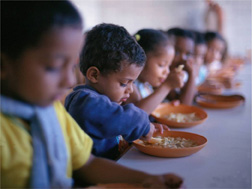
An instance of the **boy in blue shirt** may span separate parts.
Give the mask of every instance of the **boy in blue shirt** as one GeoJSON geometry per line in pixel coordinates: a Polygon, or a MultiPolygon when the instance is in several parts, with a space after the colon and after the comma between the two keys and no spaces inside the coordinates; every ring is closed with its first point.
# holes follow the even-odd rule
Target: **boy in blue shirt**
{"type": "MultiPolygon", "coordinates": [[[[128,142],[131,142],[143,136],[144,140],[149,140],[155,130],[155,127],[149,120],[147,113],[131,104],[121,106],[121,103],[126,101],[133,91],[133,82],[135,81],[145,65],[146,56],[143,50],[125,28],[111,24],[100,24],[95,27],[87,34],[85,43],[80,60],[80,68],[85,78],[87,84],[75,87],[72,93],[68,95],[65,101],[65,106],[67,110],[87,134],[92,137],[94,143],[92,152],[94,155],[112,159],[116,159],[120,154],[119,150],[120,135],[128,142]]],[[[165,127],[160,124],[156,124],[156,127],[162,131],[165,127]]]]}
{"type": "Polygon", "coordinates": [[[112,183],[122,183],[139,184],[145,187],[181,187],[183,179],[173,174],[164,174],[154,175],[127,168],[107,159],[94,157],[91,153],[92,145],[92,139],[85,133],[81,129],[58,100],[65,94],[74,83],[75,76],[73,71],[83,45],[82,20],[76,8],[68,1],[1,1],[1,8],[1,40],[1,74],[0,117],[0,144],[1,148],[0,159],[0,188],[72,188],[74,182],[76,186],[85,187],[90,185],[112,183]]]}

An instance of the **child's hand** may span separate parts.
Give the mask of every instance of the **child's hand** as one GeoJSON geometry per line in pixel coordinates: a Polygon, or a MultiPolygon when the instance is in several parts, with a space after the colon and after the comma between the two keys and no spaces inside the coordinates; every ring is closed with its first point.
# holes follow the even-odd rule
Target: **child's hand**
{"type": "Polygon", "coordinates": [[[155,132],[158,132],[159,131],[162,135],[164,130],[168,130],[169,132],[170,128],[166,125],[165,125],[158,123],[151,123],[153,124],[155,128],[155,132]]]}
{"type": "Polygon", "coordinates": [[[155,127],[153,123],[150,123],[150,128],[149,132],[146,136],[142,136],[141,139],[141,140],[150,141],[152,136],[153,136],[153,134],[155,131],[155,127]]]}
{"type": "Polygon", "coordinates": [[[149,133],[145,136],[141,137],[141,140],[150,141],[152,137],[154,132],[158,132],[159,131],[162,135],[163,133],[163,131],[166,130],[170,130],[168,126],[158,123],[150,123],[150,129],[149,133]]]}
{"type": "Polygon", "coordinates": [[[197,70],[198,67],[196,63],[195,63],[193,59],[188,59],[185,65],[184,70],[190,75],[196,76],[197,74],[197,72],[198,68],[197,70]]]}
{"type": "Polygon", "coordinates": [[[172,104],[173,106],[177,106],[180,105],[180,100],[174,99],[176,100],[173,100],[169,103],[172,104]]]}
{"type": "Polygon", "coordinates": [[[171,89],[178,88],[179,88],[183,87],[184,83],[183,81],[185,73],[181,70],[182,71],[178,71],[175,69],[171,71],[168,76],[165,82],[167,85],[171,87],[171,89]]]}
{"type": "Polygon", "coordinates": [[[183,188],[183,179],[180,177],[174,174],[166,174],[162,175],[152,176],[146,178],[146,180],[144,180],[143,184],[142,184],[144,188],[183,188]]]}

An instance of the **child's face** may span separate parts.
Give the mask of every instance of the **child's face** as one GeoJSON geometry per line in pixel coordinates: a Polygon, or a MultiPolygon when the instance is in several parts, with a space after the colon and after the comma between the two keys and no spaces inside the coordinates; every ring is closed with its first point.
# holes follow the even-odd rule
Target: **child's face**
{"type": "Polygon", "coordinates": [[[142,70],[142,67],[139,67],[134,64],[129,65],[125,64],[124,68],[119,72],[112,72],[108,74],[100,74],[97,81],[96,85],[94,87],[98,92],[107,96],[113,102],[120,104],[128,99],[130,95],[133,91],[133,83],[137,78],[142,70]]]}
{"type": "Polygon", "coordinates": [[[178,66],[182,64],[185,65],[188,61],[193,59],[194,49],[194,41],[192,39],[183,37],[176,37],[175,48],[175,56],[173,60],[172,65],[170,67],[171,71],[172,70],[178,66]]]}
{"type": "Polygon", "coordinates": [[[174,57],[175,52],[173,47],[171,46],[167,46],[164,48],[160,48],[159,51],[154,54],[155,53],[147,53],[147,61],[145,66],[139,77],[139,80],[143,82],[147,82],[154,87],[157,87],[161,85],[165,80],[170,72],[169,67],[174,57]]]}
{"type": "Polygon", "coordinates": [[[201,66],[204,62],[205,54],[206,56],[207,46],[204,44],[198,44],[196,45],[195,46],[195,53],[194,51],[195,63],[198,65],[196,66],[201,66]]]}
{"type": "Polygon", "coordinates": [[[42,36],[38,46],[25,50],[19,58],[15,60],[8,60],[5,65],[1,79],[4,86],[3,93],[13,98],[18,99],[33,104],[41,106],[48,106],[54,101],[60,99],[65,94],[66,90],[75,84],[74,68],[77,62],[83,41],[83,35],[81,30],[65,27],[63,28],[56,28],[42,36]]]}
{"type": "Polygon", "coordinates": [[[225,50],[225,45],[223,41],[218,39],[215,39],[213,40],[208,43],[208,47],[206,55],[205,60],[206,63],[210,63],[214,61],[221,61],[222,58],[225,50]]]}

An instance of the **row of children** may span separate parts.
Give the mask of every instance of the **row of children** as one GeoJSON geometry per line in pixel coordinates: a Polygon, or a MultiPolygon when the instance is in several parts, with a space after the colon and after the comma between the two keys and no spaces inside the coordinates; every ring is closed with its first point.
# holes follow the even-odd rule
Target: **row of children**
{"type": "MultiPolygon", "coordinates": [[[[111,159],[116,159],[127,146],[127,142],[130,142],[143,136],[151,137],[154,129],[151,123],[151,129],[149,129],[149,121],[148,117],[155,108],[163,101],[168,99],[175,104],[177,99],[184,104],[192,104],[196,93],[197,93],[196,84],[202,74],[202,67],[206,57],[207,66],[216,63],[212,60],[220,60],[226,47],[224,39],[216,37],[219,34],[212,32],[206,33],[207,39],[207,44],[201,33],[179,28],[175,28],[168,30],[167,34],[161,31],[152,29],[143,29],[134,34],[135,40],[123,27],[111,24],[101,24],[96,26],[89,32],[85,38],[85,44],[80,57],[80,69],[85,78],[85,85],[77,85],[70,94],[66,97],[65,104],[66,109],[86,133],[91,136],[94,142],[92,153],[99,156],[111,159]],[[184,71],[178,71],[178,67],[182,65],[184,71]],[[185,81],[184,76],[188,76],[185,81]]],[[[168,129],[165,125],[155,124],[156,130],[168,129]]]]}
{"type": "Polygon", "coordinates": [[[97,26],[88,33],[83,50],[83,32],[82,19],[74,6],[68,1],[1,1],[1,8],[1,130],[1,188],[12,188],[16,187],[25,188],[69,188],[73,186],[73,180],[77,186],[84,186],[102,183],[139,183],[145,187],[178,188],[182,186],[183,180],[180,176],[173,174],[153,175],[121,166],[110,160],[96,157],[90,153],[93,148],[93,153],[107,155],[114,154],[119,134],[129,141],[142,137],[144,140],[149,140],[155,130],[161,131],[168,128],[163,125],[150,123],[147,113],[131,104],[120,106],[120,104],[128,99],[133,89],[133,82],[137,79],[145,64],[146,57],[144,51],[130,34],[122,27],[109,24],[104,24],[97,26]],[[86,76],[86,85],[74,89],[73,93],[68,96],[66,102],[66,107],[82,128],[87,127],[87,132],[93,140],[85,133],[68,113],[58,100],[75,84],[74,70],[78,63],[80,51],[81,72],[86,76]],[[103,147],[108,151],[105,153],[103,147]]]}
{"type": "Polygon", "coordinates": [[[107,159],[116,159],[127,146],[127,142],[131,143],[135,139],[149,140],[154,132],[162,132],[167,126],[149,121],[149,115],[161,102],[167,99],[175,103],[177,98],[182,104],[191,104],[197,91],[195,87],[205,79],[206,69],[210,73],[219,69],[219,62],[224,56],[227,46],[224,39],[216,32],[201,33],[179,28],[174,28],[164,32],[152,29],[143,29],[137,32],[133,37],[121,26],[110,24],[101,24],[94,27],[85,37],[85,42],[83,47],[82,21],[76,9],[67,1],[57,2],[4,2],[2,40],[1,59],[2,63],[1,68],[1,145],[2,149],[1,160],[1,173],[2,186],[39,187],[72,186],[72,176],[79,185],[119,182],[144,183],[148,186],[180,187],[183,179],[173,174],[155,176],[122,167],[107,159]],[[85,77],[85,85],[76,86],[66,98],[65,103],[65,110],[58,101],[75,83],[75,69],[79,60],[80,70],[85,77]],[[183,72],[176,69],[183,64],[183,72]],[[15,177],[18,182],[11,182],[15,177]]]}

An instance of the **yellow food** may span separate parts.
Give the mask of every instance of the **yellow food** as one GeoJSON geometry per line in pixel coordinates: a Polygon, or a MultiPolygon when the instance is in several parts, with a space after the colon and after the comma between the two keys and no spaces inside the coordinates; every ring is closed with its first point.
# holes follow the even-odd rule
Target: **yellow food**
{"type": "Polygon", "coordinates": [[[179,122],[183,123],[196,121],[200,120],[200,116],[199,118],[194,112],[192,113],[187,114],[179,113],[171,113],[167,115],[163,115],[163,118],[167,119],[171,121],[175,121],[181,123],[179,122]]]}
{"type": "Polygon", "coordinates": [[[176,68],[175,68],[177,72],[181,72],[183,70],[184,66],[185,65],[180,65],[176,68]]]}
{"type": "Polygon", "coordinates": [[[198,144],[194,141],[190,139],[187,139],[179,137],[163,137],[159,136],[157,137],[151,137],[153,138],[149,141],[144,141],[140,140],[139,143],[148,146],[159,146],[165,148],[185,148],[198,146],[196,145],[198,144]]]}

